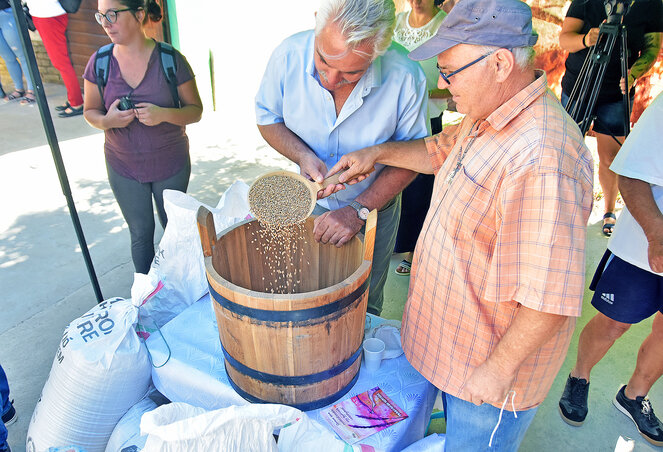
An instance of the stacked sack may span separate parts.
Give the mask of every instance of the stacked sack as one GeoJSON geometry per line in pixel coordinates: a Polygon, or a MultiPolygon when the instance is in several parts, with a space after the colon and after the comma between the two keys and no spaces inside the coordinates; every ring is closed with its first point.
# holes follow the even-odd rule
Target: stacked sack
{"type": "Polygon", "coordinates": [[[116,424],[128,410],[146,395],[151,381],[151,366],[146,347],[134,331],[139,311],[131,302],[120,298],[111,298],[99,304],[79,318],[70,323],[65,330],[53,363],[51,371],[31,419],[26,441],[26,451],[31,452],[41,452],[55,446],[75,445],[89,452],[103,452],[116,424]]]}

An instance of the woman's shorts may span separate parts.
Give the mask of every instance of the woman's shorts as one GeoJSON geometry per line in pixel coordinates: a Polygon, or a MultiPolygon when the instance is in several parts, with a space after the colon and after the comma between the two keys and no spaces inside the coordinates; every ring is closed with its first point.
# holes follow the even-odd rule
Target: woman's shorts
{"type": "MultiPolygon", "coordinates": [[[[625,136],[626,132],[624,128],[624,121],[626,114],[622,99],[621,101],[602,104],[596,104],[594,108],[594,113],[596,117],[593,123],[593,131],[601,134],[619,136],[625,136]]],[[[570,96],[562,91],[561,102],[565,108],[570,96]]],[[[633,105],[633,97],[630,97],[631,110],[633,105]]]]}

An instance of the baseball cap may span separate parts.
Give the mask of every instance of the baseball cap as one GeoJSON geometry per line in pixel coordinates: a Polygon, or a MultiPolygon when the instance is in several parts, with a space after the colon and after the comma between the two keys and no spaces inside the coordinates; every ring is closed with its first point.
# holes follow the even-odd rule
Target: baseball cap
{"type": "Polygon", "coordinates": [[[417,61],[425,60],[433,57],[458,44],[488,45],[511,49],[516,47],[533,46],[539,37],[532,29],[532,16],[530,7],[525,3],[519,0],[460,0],[442,22],[436,34],[421,45],[408,54],[410,58],[417,61]]]}

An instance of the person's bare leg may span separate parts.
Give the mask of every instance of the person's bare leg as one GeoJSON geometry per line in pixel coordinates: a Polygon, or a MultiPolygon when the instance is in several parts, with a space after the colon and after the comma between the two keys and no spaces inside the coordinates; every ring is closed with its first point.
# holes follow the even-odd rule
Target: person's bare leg
{"type": "Polygon", "coordinates": [[[663,374],[663,315],[658,311],[652,324],[652,331],[643,342],[639,350],[635,370],[627,385],[625,392],[626,397],[633,400],[637,397],[647,395],[652,386],[663,374]]]}
{"type": "Polygon", "coordinates": [[[590,373],[593,367],[602,359],[613,344],[620,337],[629,329],[631,325],[613,320],[599,312],[587,324],[583,329],[579,338],[578,349],[575,367],[570,372],[571,376],[589,381],[590,373]]]}
{"type": "MultiPolygon", "coordinates": [[[[615,140],[612,136],[598,133],[596,133],[597,143],[597,150],[599,157],[599,168],[598,172],[599,180],[603,192],[604,204],[604,213],[614,212],[618,191],[618,179],[616,174],[609,169],[621,146],[615,140]]],[[[608,218],[603,221],[604,224],[615,224],[615,219],[608,218]]],[[[619,142],[623,143],[625,137],[616,137],[619,142]]]]}

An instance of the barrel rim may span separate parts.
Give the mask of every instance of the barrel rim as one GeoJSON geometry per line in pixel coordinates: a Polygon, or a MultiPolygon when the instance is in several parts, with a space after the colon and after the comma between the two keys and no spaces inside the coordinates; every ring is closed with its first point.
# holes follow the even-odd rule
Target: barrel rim
{"type": "MultiPolygon", "coordinates": [[[[204,257],[204,264],[209,284],[217,284],[230,292],[262,300],[271,301],[304,301],[309,298],[319,297],[333,291],[344,289],[351,284],[347,283],[347,280],[358,281],[364,273],[370,274],[372,267],[372,260],[362,259],[362,262],[354,272],[346,278],[338,283],[324,288],[313,291],[290,294],[282,294],[270,293],[252,290],[235,284],[224,278],[215,270],[213,263],[213,255],[204,257]]],[[[222,230],[217,236],[215,246],[219,246],[221,237],[233,230],[251,222],[257,222],[257,219],[253,218],[242,221],[222,230]]],[[[365,247],[365,234],[358,233],[354,236],[359,239],[365,247]]],[[[312,215],[308,218],[314,218],[318,216],[312,215]]]]}
{"type": "Polygon", "coordinates": [[[336,284],[312,291],[288,294],[282,294],[262,292],[248,289],[233,283],[222,277],[216,271],[212,263],[212,255],[204,258],[205,267],[207,274],[208,284],[215,284],[230,292],[230,293],[267,301],[307,301],[305,300],[321,297],[330,293],[350,288],[354,282],[361,281],[363,274],[370,275],[372,267],[372,261],[364,260],[354,272],[342,281],[336,284]]]}

